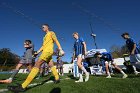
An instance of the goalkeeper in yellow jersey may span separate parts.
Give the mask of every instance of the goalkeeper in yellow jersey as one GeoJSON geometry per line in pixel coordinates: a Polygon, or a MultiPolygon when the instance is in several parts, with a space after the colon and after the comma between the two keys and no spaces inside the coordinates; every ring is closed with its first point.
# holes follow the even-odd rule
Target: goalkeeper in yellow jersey
{"type": "Polygon", "coordinates": [[[43,39],[43,43],[41,47],[34,55],[38,55],[40,52],[41,54],[38,59],[33,68],[26,79],[21,85],[15,86],[8,86],[8,89],[14,92],[20,92],[25,91],[27,86],[28,86],[38,73],[39,71],[39,69],[42,63],[47,62],[48,66],[50,67],[51,71],[55,78],[55,79],[54,83],[58,83],[60,82],[58,73],[55,66],[54,65],[52,60],[52,56],[54,52],[53,47],[54,49],[54,44],[55,42],[58,48],[60,53],[58,53],[63,55],[64,53],[64,51],[63,51],[61,46],[54,32],[50,31],[49,25],[48,24],[44,24],[43,26],[42,24],[42,29],[46,34],[43,39]]]}

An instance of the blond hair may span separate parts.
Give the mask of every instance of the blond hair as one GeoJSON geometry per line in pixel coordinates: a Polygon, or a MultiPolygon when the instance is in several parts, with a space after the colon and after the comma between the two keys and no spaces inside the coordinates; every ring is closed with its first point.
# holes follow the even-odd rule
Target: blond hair
{"type": "Polygon", "coordinates": [[[76,34],[77,36],[78,34],[78,32],[74,32],[72,35],[76,34]]]}

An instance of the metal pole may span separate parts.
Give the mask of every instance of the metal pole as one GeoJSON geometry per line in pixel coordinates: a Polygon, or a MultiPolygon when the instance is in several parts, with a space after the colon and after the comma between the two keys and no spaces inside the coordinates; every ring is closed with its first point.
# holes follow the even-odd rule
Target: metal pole
{"type": "Polygon", "coordinates": [[[90,21],[90,26],[92,34],[91,35],[93,38],[95,47],[97,48],[95,49],[98,49],[96,41],[96,34],[93,34],[93,31],[92,26],[90,21]]]}

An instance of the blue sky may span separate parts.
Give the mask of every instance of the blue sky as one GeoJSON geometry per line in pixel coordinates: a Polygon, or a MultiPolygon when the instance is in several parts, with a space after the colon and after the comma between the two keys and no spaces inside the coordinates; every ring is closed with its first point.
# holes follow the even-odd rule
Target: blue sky
{"type": "Polygon", "coordinates": [[[63,48],[66,53],[64,57],[63,58],[64,61],[70,61],[70,59],[72,55],[72,49],[74,41],[72,34],[73,32],[77,32],[83,37],[87,44],[87,49],[89,50],[95,48],[95,46],[93,42],[93,38],[90,36],[91,32],[89,22],[91,22],[93,30],[93,32],[97,35],[96,40],[99,49],[100,48],[104,48],[108,50],[109,51],[111,46],[114,45],[122,45],[126,42],[120,37],[121,33],[125,32],[129,32],[133,38],[137,41],[139,41],[140,39],[140,11],[139,13],[140,7],[140,1],[138,0],[82,0],[0,0],[0,39],[1,45],[0,43],[0,48],[10,48],[12,52],[16,53],[20,56],[22,56],[25,50],[23,46],[23,43],[25,39],[31,39],[33,42],[35,46],[35,50],[37,50],[41,47],[42,41],[42,39],[45,34],[39,27],[38,25],[35,25],[35,23],[41,24],[48,23],[56,34],[63,48]],[[31,17],[32,18],[34,22],[31,21],[31,17]]]}

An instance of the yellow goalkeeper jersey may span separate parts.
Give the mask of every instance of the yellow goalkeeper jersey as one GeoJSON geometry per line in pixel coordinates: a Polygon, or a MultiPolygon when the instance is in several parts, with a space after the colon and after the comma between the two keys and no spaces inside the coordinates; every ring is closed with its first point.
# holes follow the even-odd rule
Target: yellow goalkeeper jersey
{"type": "Polygon", "coordinates": [[[58,46],[59,47],[60,47],[60,43],[59,43],[55,34],[53,31],[49,31],[44,37],[43,39],[43,43],[42,47],[43,45],[42,51],[42,55],[41,53],[40,58],[46,61],[49,61],[47,60],[49,57],[49,60],[51,56],[52,58],[53,53],[54,43],[55,41],[58,46]]]}

